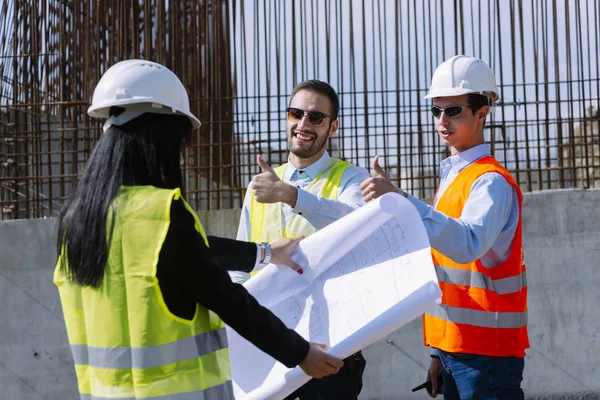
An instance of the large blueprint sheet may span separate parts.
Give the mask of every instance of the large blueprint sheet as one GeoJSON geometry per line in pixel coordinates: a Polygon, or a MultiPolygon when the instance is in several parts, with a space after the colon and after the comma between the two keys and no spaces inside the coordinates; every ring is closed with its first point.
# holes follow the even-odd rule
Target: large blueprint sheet
{"type": "MultiPolygon", "coordinates": [[[[293,257],[303,266],[304,274],[299,275],[285,266],[270,265],[244,284],[263,306],[270,309],[288,326],[310,341],[324,343],[332,347],[329,353],[344,358],[386,336],[430,309],[441,296],[430,252],[429,243],[423,224],[416,210],[408,200],[396,194],[386,194],[300,242],[298,253],[293,257]]],[[[237,399],[282,399],[311,379],[299,368],[289,369],[258,349],[228,327],[232,374],[237,399]]]]}

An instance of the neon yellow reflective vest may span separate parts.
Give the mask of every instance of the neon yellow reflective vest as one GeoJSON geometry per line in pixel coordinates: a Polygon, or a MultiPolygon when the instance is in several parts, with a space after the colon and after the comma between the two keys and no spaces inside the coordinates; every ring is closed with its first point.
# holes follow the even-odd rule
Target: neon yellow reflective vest
{"type": "MultiPolygon", "coordinates": [[[[150,398],[156,400],[233,399],[226,333],[221,320],[213,313],[197,303],[195,315],[191,321],[174,316],[166,306],[156,276],[159,254],[169,228],[171,201],[181,197],[180,189],[167,190],[147,186],[143,187],[122,187],[122,193],[113,203],[115,211],[114,230],[102,283],[99,288],[83,287],[71,282],[61,270],[59,260],[54,275],[54,282],[58,287],[71,348],[73,355],[81,400],[120,399],[134,400],[150,398]]],[[[196,228],[208,246],[208,242],[202,226],[193,210],[184,202],[186,207],[196,220],[196,228]]]]}
{"type": "MultiPolygon", "coordinates": [[[[250,206],[251,242],[267,242],[271,243],[285,237],[295,237],[301,235],[309,236],[317,231],[306,219],[299,215],[293,213],[284,229],[283,228],[282,203],[263,204],[257,203],[253,194],[250,206]]],[[[337,200],[341,180],[345,171],[351,164],[341,160],[335,159],[331,159],[324,170],[311,183],[305,190],[311,193],[319,195],[324,198],[337,200]]],[[[287,165],[286,163],[273,170],[282,181],[287,165]]]]}

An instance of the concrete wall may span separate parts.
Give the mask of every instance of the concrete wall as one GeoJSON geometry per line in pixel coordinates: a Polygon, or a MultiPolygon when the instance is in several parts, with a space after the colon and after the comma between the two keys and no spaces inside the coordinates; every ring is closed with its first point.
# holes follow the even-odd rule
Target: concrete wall
{"type": "MultiPolygon", "coordinates": [[[[527,352],[524,386],[529,399],[600,399],[600,309],[597,305],[600,293],[600,190],[566,190],[526,194],[524,204],[524,237],[529,289],[529,329],[532,346],[527,352]]],[[[25,220],[0,222],[0,400],[64,400],[77,398],[76,383],[57,292],[51,281],[55,258],[54,220],[25,220]]],[[[414,321],[386,339],[367,348],[364,352],[368,362],[362,399],[428,399],[422,391],[418,396],[409,391],[424,380],[429,361],[428,350],[422,346],[422,333],[419,321],[414,321]]],[[[199,212],[200,216],[210,234],[235,237],[239,210],[227,210],[216,212],[199,212]]]]}
{"type": "Polygon", "coordinates": [[[56,260],[54,245],[54,220],[38,220],[6,221],[0,223],[0,400],[59,400],[76,399],[76,387],[72,358],[68,344],[58,294],[52,282],[53,265],[56,260]]]}

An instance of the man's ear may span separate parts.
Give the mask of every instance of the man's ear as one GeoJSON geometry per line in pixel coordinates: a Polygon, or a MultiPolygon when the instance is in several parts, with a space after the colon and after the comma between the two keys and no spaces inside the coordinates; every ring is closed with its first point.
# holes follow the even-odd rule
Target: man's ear
{"type": "Polygon", "coordinates": [[[486,105],[484,106],[482,106],[478,111],[477,109],[476,115],[478,120],[485,121],[486,118],[489,114],[490,110],[490,106],[486,105]]]}
{"type": "Polygon", "coordinates": [[[336,118],[331,124],[330,131],[328,136],[329,138],[333,137],[336,133],[338,129],[339,125],[339,122],[336,118]]]}

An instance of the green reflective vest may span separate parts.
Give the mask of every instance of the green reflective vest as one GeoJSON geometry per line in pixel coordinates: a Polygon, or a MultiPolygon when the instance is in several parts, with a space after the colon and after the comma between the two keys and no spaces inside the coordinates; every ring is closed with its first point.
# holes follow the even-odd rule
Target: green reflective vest
{"type": "MultiPolygon", "coordinates": [[[[55,270],[54,281],[59,291],[69,340],[73,355],[81,400],[120,399],[134,400],[150,398],[157,400],[233,399],[229,359],[225,329],[219,317],[198,303],[192,320],[182,319],[172,314],[165,303],[156,276],[159,254],[169,228],[171,201],[181,197],[180,189],[166,190],[144,185],[144,187],[122,187],[122,194],[112,203],[115,210],[114,229],[102,283],[99,288],[83,287],[73,283],[60,271],[60,259],[55,270]]],[[[208,246],[208,242],[202,226],[192,208],[184,201],[186,207],[196,220],[196,228],[208,246]]]]}
{"type": "MultiPolygon", "coordinates": [[[[308,236],[318,231],[304,218],[296,214],[291,216],[283,231],[283,219],[281,203],[264,204],[258,203],[253,194],[250,206],[251,238],[251,242],[267,242],[271,243],[285,237],[295,237],[301,235],[308,236]]],[[[328,199],[337,199],[338,194],[342,177],[346,169],[351,165],[344,161],[336,159],[331,159],[324,170],[315,178],[305,190],[311,193],[316,194],[328,199]]],[[[287,165],[286,163],[273,170],[282,181],[287,165]]]]}

